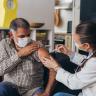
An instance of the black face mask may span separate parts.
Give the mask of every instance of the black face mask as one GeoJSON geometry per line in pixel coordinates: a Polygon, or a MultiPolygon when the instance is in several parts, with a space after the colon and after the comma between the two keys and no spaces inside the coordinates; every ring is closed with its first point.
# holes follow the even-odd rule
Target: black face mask
{"type": "Polygon", "coordinates": [[[78,50],[80,54],[88,56],[89,54],[90,53],[82,50],[78,50]]]}

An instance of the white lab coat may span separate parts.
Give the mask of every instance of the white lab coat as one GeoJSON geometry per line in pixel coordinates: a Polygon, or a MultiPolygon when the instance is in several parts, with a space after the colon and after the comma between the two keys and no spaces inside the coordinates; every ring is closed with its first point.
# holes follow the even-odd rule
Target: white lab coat
{"type": "MultiPolygon", "coordinates": [[[[57,71],[56,80],[62,83],[68,87],[69,88],[73,90],[80,89],[82,89],[82,93],[81,93],[77,96],[96,96],[96,58],[91,58],[91,59],[87,61],[83,68],[81,69],[82,70],[74,74],[71,74],[71,73],[67,71],[62,68],[59,68],[57,71]]],[[[82,61],[83,58],[85,58],[77,54],[76,53],[72,61],[74,61],[76,63],[78,60],[79,62],[80,65],[80,60],[82,61]]]]}

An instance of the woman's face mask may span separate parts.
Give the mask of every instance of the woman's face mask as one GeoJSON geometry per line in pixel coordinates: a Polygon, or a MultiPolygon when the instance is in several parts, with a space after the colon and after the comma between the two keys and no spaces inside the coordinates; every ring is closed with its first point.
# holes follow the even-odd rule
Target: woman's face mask
{"type": "Polygon", "coordinates": [[[72,34],[74,42],[75,42],[75,46],[79,49],[83,51],[86,51],[86,43],[83,43],[83,45],[80,41],[80,36],[78,34],[74,33],[75,34],[72,34]]]}
{"type": "Polygon", "coordinates": [[[81,37],[77,34],[75,33],[71,35],[73,35],[74,43],[75,41],[75,46],[79,49],[83,51],[90,52],[92,50],[89,43],[85,42],[87,43],[81,43],[80,38],[81,37]]]}
{"type": "Polygon", "coordinates": [[[75,42],[75,46],[80,50],[88,52],[88,47],[86,46],[89,46],[85,43],[83,44],[79,44],[75,42]]]}
{"type": "Polygon", "coordinates": [[[85,51],[81,48],[80,48],[79,44],[75,42],[75,46],[79,49],[83,51],[85,51]]]}

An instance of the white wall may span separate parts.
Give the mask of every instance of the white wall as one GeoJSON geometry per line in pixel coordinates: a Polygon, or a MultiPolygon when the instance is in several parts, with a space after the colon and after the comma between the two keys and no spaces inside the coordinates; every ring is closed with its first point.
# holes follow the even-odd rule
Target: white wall
{"type": "Polygon", "coordinates": [[[53,22],[54,19],[53,18],[54,0],[18,0],[18,17],[22,17],[26,19],[31,23],[32,21],[37,22],[44,22],[45,23],[44,27],[41,28],[43,29],[53,29],[54,23],[53,24],[54,20],[53,22]]]}

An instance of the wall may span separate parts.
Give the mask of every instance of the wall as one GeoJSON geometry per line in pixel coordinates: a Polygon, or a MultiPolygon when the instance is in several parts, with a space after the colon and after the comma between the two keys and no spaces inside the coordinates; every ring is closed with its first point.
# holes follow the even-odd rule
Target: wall
{"type": "Polygon", "coordinates": [[[49,28],[53,29],[53,19],[54,21],[53,16],[54,0],[18,0],[18,17],[22,17],[27,19],[31,24],[32,20],[34,22],[44,22],[45,24],[45,26],[41,28],[44,29],[51,29],[49,28]]]}

